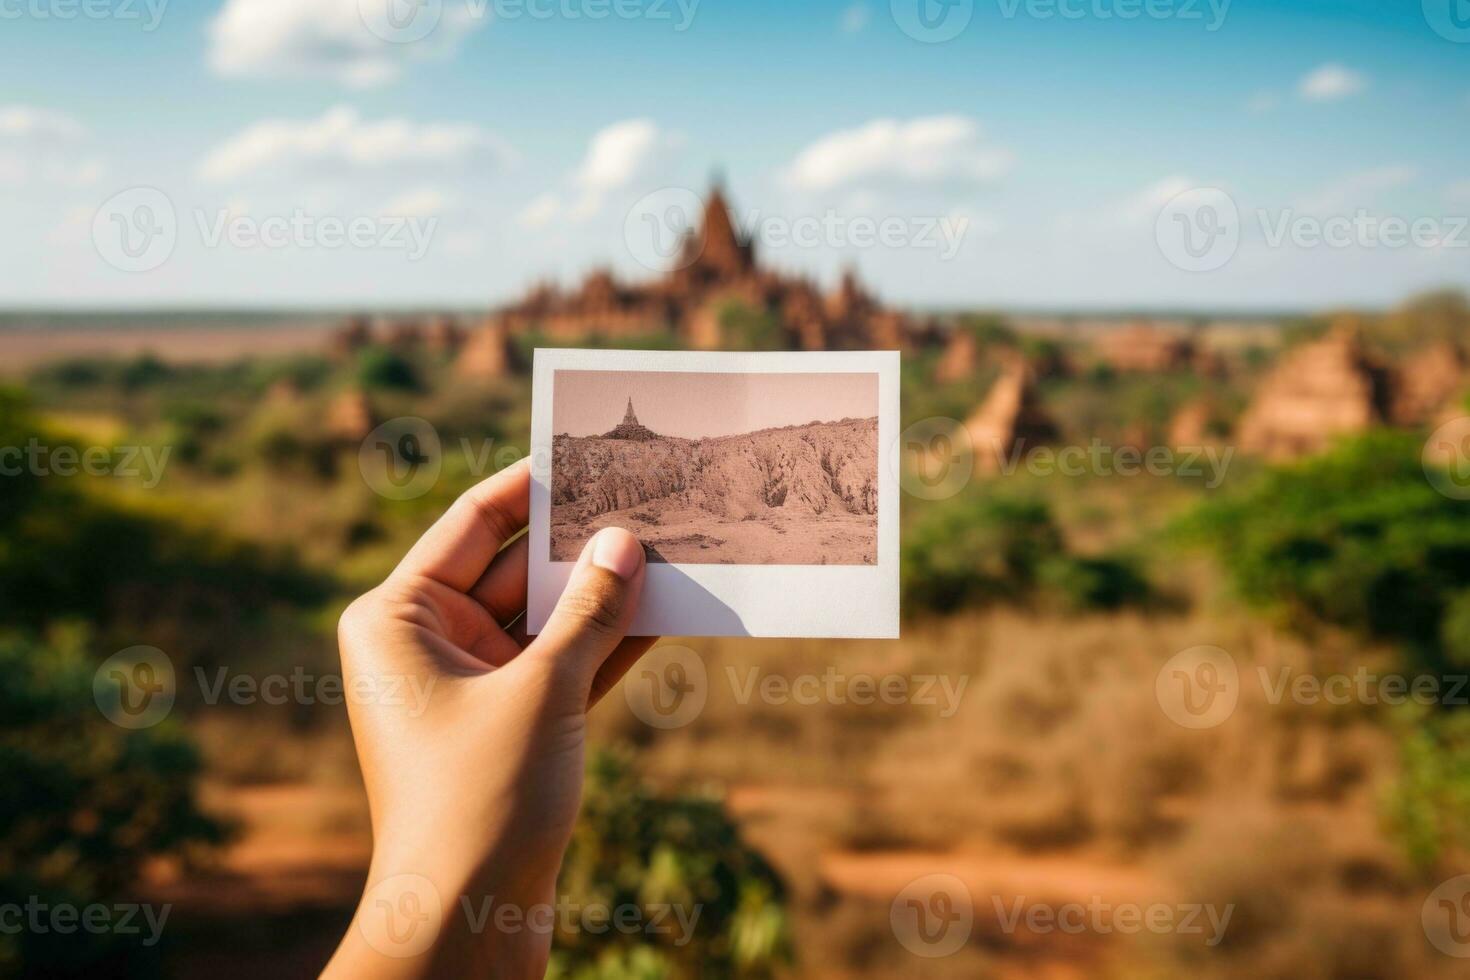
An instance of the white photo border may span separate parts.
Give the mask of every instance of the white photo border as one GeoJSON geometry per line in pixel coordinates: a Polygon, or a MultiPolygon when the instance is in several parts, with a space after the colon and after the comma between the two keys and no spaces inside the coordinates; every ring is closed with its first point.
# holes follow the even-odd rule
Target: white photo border
{"type": "Polygon", "coordinates": [[[539,348],[534,351],[531,444],[530,546],[527,633],[539,634],[566,585],[575,563],[550,560],[550,502],[555,372],[560,370],[733,373],[871,373],[878,374],[878,553],[875,565],[753,565],[649,563],[641,604],[629,635],[872,638],[899,637],[899,496],[900,354],[895,351],[821,352],[693,352],[539,348]]]}

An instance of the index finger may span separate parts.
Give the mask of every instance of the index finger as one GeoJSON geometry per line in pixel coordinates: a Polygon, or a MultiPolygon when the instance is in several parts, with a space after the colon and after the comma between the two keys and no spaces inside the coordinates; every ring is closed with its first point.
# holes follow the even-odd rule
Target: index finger
{"type": "Polygon", "coordinates": [[[502,546],[527,525],[529,511],[529,459],[523,459],[467,491],[431,526],[401,561],[393,574],[422,575],[461,592],[468,592],[478,580],[502,546]]]}

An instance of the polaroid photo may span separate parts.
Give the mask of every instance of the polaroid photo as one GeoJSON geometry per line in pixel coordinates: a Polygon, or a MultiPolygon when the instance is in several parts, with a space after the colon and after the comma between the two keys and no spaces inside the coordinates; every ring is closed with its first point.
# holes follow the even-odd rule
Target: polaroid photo
{"type": "Polygon", "coordinates": [[[899,491],[897,450],[900,382],[898,352],[741,353],[537,349],[534,360],[528,633],[543,628],[586,541],[603,526],[620,525],[640,537],[648,556],[647,579],[632,635],[888,638],[899,636],[899,491]]]}

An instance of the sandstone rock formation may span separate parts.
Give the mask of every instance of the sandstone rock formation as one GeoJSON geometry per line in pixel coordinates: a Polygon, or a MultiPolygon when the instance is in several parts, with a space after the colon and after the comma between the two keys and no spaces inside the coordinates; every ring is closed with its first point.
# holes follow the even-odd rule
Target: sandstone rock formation
{"type": "Polygon", "coordinates": [[[1156,373],[1182,370],[1190,366],[1195,356],[1195,345],[1190,338],[1140,322],[1126,328],[1105,332],[1096,341],[1096,350],[1103,362],[1121,373],[1156,373]]]}
{"type": "Polygon", "coordinates": [[[366,393],[359,388],[344,390],[332,401],[326,413],[325,430],[331,438],[348,443],[359,443],[370,434],[375,426],[373,409],[366,393]]]}
{"type": "Polygon", "coordinates": [[[1339,435],[1360,432],[1384,420],[1389,391],[1385,372],[1366,354],[1356,329],[1341,323],[1324,338],[1290,352],[1261,385],[1238,425],[1239,448],[1277,460],[1322,451],[1339,435]]]}
{"type": "Polygon", "coordinates": [[[973,377],[977,369],[979,360],[979,343],[974,333],[968,329],[957,328],[951,334],[935,370],[936,381],[942,384],[954,383],[973,377]]]}
{"type": "Polygon", "coordinates": [[[455,364],[455,371],[460,377],[475,380],[492,380],[502,377],[507,373],[509,364],[507,335],[503,324],[497,319],[492,317],[470,335],[463,347],[455,364]]]}
{"type": "Polygon", "coordinates": [[[1419,351],[1407,359],[1394,373],[1394,381],[1389,415],[1394,424],[1410,426],[1425,424],[1467,387],[1467,359],[1458,346],[1448,341],[1439,341],[1419,351]]]}
{"type": "Polygon", "coordinates": [[[806,424],[709,439],[554,436],[552,467],[552,559],[573,561],[588,536],[601,524],[615,522],[639,534],[654,561],[820,564],[825,563],[859,564],[876,562],[877,468],[877,418],[806,424]]]}
{"type": "Polygon", "coordinates": [[[1000,469],[1013,449],[1018,446],[1023,450],[1056,438],[1056,427],[1039,403],[1031,370],[1022,357],[1014,356],[1008,360],[1002,373],[980,406],[965,424],[972,443],[976,466],[986,472],[1000,469]]]}

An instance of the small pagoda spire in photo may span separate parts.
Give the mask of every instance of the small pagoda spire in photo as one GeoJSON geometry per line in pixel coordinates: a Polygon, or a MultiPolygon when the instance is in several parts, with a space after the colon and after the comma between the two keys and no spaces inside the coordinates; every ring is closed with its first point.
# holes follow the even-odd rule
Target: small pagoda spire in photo
{"type": "Polygon", "coordinates": [[[659,438],[657,434],[638,422],[631,397],[627,401],[627,408],[622,422],[605,434],[603,438],[639,441],[646,441],[659,438]]]}

